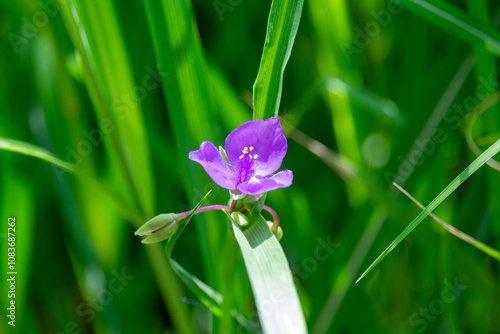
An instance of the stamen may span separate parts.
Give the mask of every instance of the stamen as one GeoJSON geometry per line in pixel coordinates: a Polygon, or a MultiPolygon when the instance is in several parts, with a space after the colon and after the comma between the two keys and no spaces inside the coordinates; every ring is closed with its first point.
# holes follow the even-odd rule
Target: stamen
{"type": "Polygon", "coordinates": [[[253,160],[258,159],[258,154],[250,154],[249,151],[253,151],[255,148],[252,146],[244,146],[242,150],[242,155],[238,158],[242,161],[238,165],[237,169],[239,176],[239,182],[243,182],[249,179],[254,176],[255,172],[252,167],[253,165],[253,160]]]}

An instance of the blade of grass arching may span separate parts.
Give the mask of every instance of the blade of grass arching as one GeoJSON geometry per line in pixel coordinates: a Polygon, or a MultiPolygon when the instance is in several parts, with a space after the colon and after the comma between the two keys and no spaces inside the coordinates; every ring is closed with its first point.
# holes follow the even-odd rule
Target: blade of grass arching
{"type": "MultiPolygon", "coordinates": [[[[152,37],[156,58],[159,64],[160,71],[169,75],[163,80],[163,90],[175,140],[177,146],[178,162],[184,172],[184,183],[191,205],[195,205],[198,201],[199,193],[211,182],[198,166],[187,159],[188,153],[198,148],[202,141],[210,141],[217,143],[216,123],[214,117],[207,85],[207,72],[205,59],[197,29],[191,1],[169,0],[158,1],[146,0],[145,5],[149,28],[152,37]]],[[[203,217],[197,217],[198,221],[195,225],[200,243],[204,267],[209,284],[219,284],[215,278],[214,268],[217,264],[219,239],[224,232],[223,226],[214,222],[208,229],[207,218],[203,217]]]]}
{"type": "MultiPolygon", "coordinates": [[[[428,215],[441,225],[444,229],[452,234],[458,238],[466,242],[487,254],[496,259],[500,262],[500,252],[496,250],[474,238],[470,236],[456,228],[448,224],[432,213],[428,215]]],[[[395,182],[392,184],[405,195],[419,207],[423,210],[425,210],[425,206],[424,206],[403,188],[395,182]]]]}
{"type": "Polygon", "coordinates": [[[298,28],[301,16],[303,5],[303,0],[273,0],[271,7],[266,34],[265,42],[258,74],[253,89],[253,104],[254,110],[253,119],[265,119],[277,116],[281,99],[284,71],[290,55],[298,28]]]}
{"type": "MultiPolygon", "coordinates": [[[[351,16],[348,7],[348,1],[344,0],[336,1],[320,0],[309,2],[310,15],[316,38],[316,49],[315,56],[317,69],[320,77],[333,75],[347,80],[358,86],[361,81],[361,73],[359,62],[350,54],[344,53],[344,45],[352,45],[353,40],[351,16]]],[[[337,86],[333,94],[327,90],[323,95],[330,111],[332,126],[339,153],[348,158],[358,167],[362,166],[362,161],[358,136],[362,122],[356,123],[357,114],[346,91],[345,87],[337,86]]],[[[346,189],[351,204],[360,204],[367,198],[367,190],[361,186],[346,189]]]]}
{"type": "Polygon", "coordinates": [[[423,212],[419,214],[397,238],[386,248],[358,279],[356,283],[360,281],[364,277],[379,263],[407,236],[442,202],[479,168],[500,151],[500,140],[498,140],[476,159],[461,173],[431,202],[423,212]]]}
{"type": "Polygon", "coordinates": [[[223,300],[222,295],[214,290],[196,277],[192,275],[173,259],[169,259],[173,269],[180,278],[193,294],[214,314],[218,316],[222,315],[221,305],[223,300]]]}
{"type": "Polygon", "coordinates": [[[0,137],[0,149],[13,152],[19,153],[37,158],[43,160],[60,168],[68,172],[73,173],[77,173],[77,169],[76,166],[59,159],[46,150],[35,145],[26,142],[20,141],[14,139],[4,138],[0,137]]]}
{"type": "MultiPolygon", "coordinates": [[[[223,301],[224,299],[222,295],[190,273],[178,263],[174,259],[169,259],[173,269],[176,273],[195,296],[215,315],[219,317],[223,317],[225,316],[223,308],[223,301]]],[[[258,332],[254,328],[253,324],[248,321],[237,311],[233,309],[228,311],[228,316],[233,318],[244,328],[250,333],[258,332]]],[[[221,331],[221,333],[230,333],[230,331],[221,331]]]]}
{"type": "Polygon", "coordinates": [[[238,213],[234,219],[242,220],[237,222],[232,219],[233,231],[242,253],[247,271],[251,284],[259,317],[263,332],[271,334],[308,333],[304,317],[287,260],[279,243],[262,216],[248,215],[248,226],[240,227],[241,223],[247,219],[238,213]]]}
{"type": "Polygon", "coordinates": [[[83,181],[88,182],[112,198],[122,211],[124,214],[129,215],[131,219],[137,222],[142,222],[141,215],[132,209],[120,198],[97,180],[83,173],[74,165],[66,162],[56,157],[45,149],[29,143],[12,139],[0,137],[0,149],[34,157],[40,159],[60,168],[70,173],[72,173],[83,181]]]}
{"type": "Polygon", "coordinates": [[[475,45],[478,45],[484,48],[489,52],[497,56],[500,56],[500,33],[489,25],[477,20],[475,20],[456,7],[445,2],[436,0],[431,3],[423,0],[400,0],[400,4],[408,10],[420,16],[424,19],[434,24],[457,37],[475,45]]]}

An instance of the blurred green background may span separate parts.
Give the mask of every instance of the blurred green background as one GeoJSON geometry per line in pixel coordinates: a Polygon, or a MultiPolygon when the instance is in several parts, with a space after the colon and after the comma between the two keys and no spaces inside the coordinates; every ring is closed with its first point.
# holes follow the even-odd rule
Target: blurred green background
{"type": "MultiPolygon", "coordinates": [[[[213,315],[171,270],[160,245],[142,245],[132,232],[155,214],[186,211],[213,189],[205,204],[226,204],[229,194],[215,185],[187,155],[206,139],[220,146],[231,130],[251,118],[252,89],[259,67],[271,2],[239,0],[192,1],[186,0],[107,1],[87,0],[0,0],[0,136],[25,141],[43,148],[78,168],[80,177],[33,158],[0,150],[0,263],[2,279],[0,294],[3,315],[7,314],[7,218],[16,217],[16,327],[9,326],[5,315],[0,323],[0,333],[249,333],[234,317],[213,315]]],[[[497,58],[500,54],[500,7],[497,1],[478,0],[456,1],[306,0],[299,29],[284,78],[280,114],[288,139],[288,153],[282,167],[294,171],[294,185],[268,193],[267,203],[279,213],[284,234],[281,244],[290,263],[310,332],[319,333],[500,333],[499,262],[449,233],[429,217],[359,284],[353,282],[417,215],[420,209],[390,184],[395,180],[426,206],[477,156],[500,137],[499,83],[497,58]],[[484,100],[492,105],[483,114],[484,100]]],[[[231,308],[250,322],[258,321],[241,253],[227,238],[226,217],[221,213],[197,215],[178,241],[173,257],[190,272],[232,300],[231,308]],[[235,261],[230,272],[225,261],[235,261]]],[[[500,178],[499,171],[484,165],[435,211],[440,218],[495,249],[500,249],[500,178]]]]}

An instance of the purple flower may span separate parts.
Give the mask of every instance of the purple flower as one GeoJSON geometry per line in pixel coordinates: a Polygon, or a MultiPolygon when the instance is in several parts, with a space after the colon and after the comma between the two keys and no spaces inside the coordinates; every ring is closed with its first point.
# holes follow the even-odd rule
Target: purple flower
{"type": "Polygon", "coordinates": [[[237,190],[244,194],[251,195],[259,195],[278,188],[284,188],[292,185],[293,173],[289,170],[284,170],[278,173],[270,175],[278,170],[287,151],[287,143],[278,118],[274,117],[265,121],[259,120],[246,122],[229,134],[225,141],[225,148],[228,164],[213,143],[206,141],[200,145],[200,149],[189,153],[189,159],[201,164],[207,173],[215,183],[222,187],[233,191],[237,190]]]}

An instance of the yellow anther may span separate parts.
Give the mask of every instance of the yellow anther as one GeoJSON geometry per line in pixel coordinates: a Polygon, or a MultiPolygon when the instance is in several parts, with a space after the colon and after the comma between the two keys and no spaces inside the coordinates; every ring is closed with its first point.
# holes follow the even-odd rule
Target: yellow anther
{"type": "Polygon", "coordinates": [[[259,158],[258,157],[258,155],[256,154],[252,157],[255,159],[259,158]]]}
{"type": "Polygon", "coordinates": [[[254,149],[253,146],[250,146],[249,149],[251,151],[254,149]]]}
{"type": "Polygon", "coordinates": [[[252,155],[249,155],[249,158],[252,159],[252,155]]]}
{"type": "Polygon", "coordinates": [[[244,156],[245,155],[242,155],[238,158],[242,159],[244,156]]]}
{"type": "Polygon", "coordinates": [[[248,154],[248,147],[243,147],[245,148],[241,151],[246,154],[247,152],[248,154]]]}

